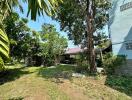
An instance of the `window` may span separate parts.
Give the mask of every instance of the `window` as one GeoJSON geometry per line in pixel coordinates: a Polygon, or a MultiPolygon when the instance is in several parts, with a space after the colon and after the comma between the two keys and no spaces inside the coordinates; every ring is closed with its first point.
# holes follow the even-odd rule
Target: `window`
{"type": "Polygon", "coordinates": [[[126,50],[132,50],[132,42],[130,43],[126,43],[126,50]]]}

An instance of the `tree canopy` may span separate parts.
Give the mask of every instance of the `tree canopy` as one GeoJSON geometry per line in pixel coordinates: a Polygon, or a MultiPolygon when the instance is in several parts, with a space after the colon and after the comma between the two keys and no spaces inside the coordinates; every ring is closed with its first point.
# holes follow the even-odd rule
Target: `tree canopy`
{"type": "MultiPolygon", "coordinates": [[[[59,5],[57,4],[62,2],[62,0],[1,0],[0,3],[0,10],[1,8],[0,13],[0,53],[3,59],[4,58],[9,58],[9,51],[10,49],[9,42],[8,38],[6,34],[11,34],[13,35],[9,35],[13,37],[13,39],[11,40],[10,41],[11,44],[15,43],[14,38],[15,38],[13,34],[12,33],[14,29],[11,30],[10,27],[11,27],[15,26],[13,24],[15,23],[10,23],[7,25],[10,25],[5,28],[8,28],[5,32],[5,29],[3,23],[4,19],[11,15],[14,9],[12,8],[16,7],[20,7],[19,8],[23,13],[23,9],[21,3],[22,2],[26,3],[28,4],[28,8],[26,9],[28,9],[27,16],[30,14],[31,14],[31,18],[32,20],[36,20],[37,15],[41,15],[48,14],[46,15],[50,16],[55,13],[56,9],[56,7],[59,5]],[[8,32],[10,33],[6,33],[6,31],[8,32]]],[[[18,18],[19,17],[14,15],[14,20],[13,18],[9,21],[11,22],[11,20],[15,22],[18,18]]],[[[22,19],[22,21],[18,23],[20,24],[27,23],[25,19],[22,19]]],[[[23,29],[23,26],[19,26],[22,27],[23,29]]],[[[9,22],[4,22],[7,23],[9,22]]],[[[15,31],[17,31],[16,29],[15,31]]],[[[19,31],[18,33],[20,33],[19,31]]],[[[16,34],[15,36],[17,36],[16,34]]]]}
{"type": "Polygon", "coordinates": [[[57,62],[53,62],[56,61],[57,59],[57,61],[59,60],[59,56],[63,54],[64,54],[65,50],[67,47],[68,46],[67,39],[62,36],[60,36],[58,32],[56,30],[54,26],[49,24],[44,24],[42,25],[42,29],[41,34],[42,34],[41,38],[42,40],[41,47],[43,52],[42,53],[42,54],[45,59],[49,58],[49,60],[47,62],[54,61],[52,62],[50,63],[55,63],[57,62]]]}
{"type": "MultiPolygon", "coordinates": [[[[52,18],[58,21],[59,23],[60,21],[61,29],[62,30],[63,30],[67,32],[69,36],[69,40],[70,39],[74,40],[75,44],[80,44],[86,37],[86,27],[87,29],[86,20],[87,20],[86,18],[87,10],[86,12],[87,8],[87,1],[85,0],[80,0],[82,1],[76,0],[68,0],[66,1],[61,4],[60,5],[57,10],[58,10],[56,15],[52,18]]],[[[110,6],[110,4],[107,0],[103,1],[105,0],[100,1],[102,0],[95,0],[95,5],[96,9],[95,14],[96,12],[95,16],[95,20],[93,24],[94,24],[95,30],[95,31],[99,31],[98,30],[103,28],[106,24],[108,21],[108,10],[110,6]]]]}
{"type": "Polygon", "coordinates": [[[61,29],[67,32],[69,36],[70,39],[73,39],[75,44],[84,44],[86,48],[87,46],[88,55],[88,57],[87,55],[90,65],[90,70],[95,72],[96,69],[95,64],[95,59],[94,42],[94,33],[99,30],[103,28],[104,26],[108,21],[108,10],[110,6],[110,2],[107,0],[68,0],[61,4],[60,5],[57,10],[58,10],[56,15],[53,18],[60,22],[61,26],[61,29]]]}

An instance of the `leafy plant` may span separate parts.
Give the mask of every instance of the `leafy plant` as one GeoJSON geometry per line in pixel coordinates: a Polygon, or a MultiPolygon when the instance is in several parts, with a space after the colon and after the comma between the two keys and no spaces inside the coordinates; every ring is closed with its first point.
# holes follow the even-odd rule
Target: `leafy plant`
{"type": "Polygon", "coordinates": [[[76,71],[78,72],[87,71],[85,70],[89,69],[89,65],[86,59],[87,59],[85,53],[79,53],[76,58],[77,68],[76,66],[76,71]]]}
{"type": "Polygon", "coordinates": [[[43,64],[50,65],[56,64],[60,62],[60,54],[61,56],[64,52],[65,48],[67,48],[67,39],[59,35],[60,34],[56,31],[55,26],[48,24],[44,24],[42,25],[42,29],[41,33],[42,35],[41,37],[42,41],[41,46],[41,52],[39,53],[43,58],[43,62],[44,60],[43,64]]]}
{"type": "Polygon", "coordinates": [[[64,1],[60,0],[4,0],[0,1],[0,9],[4,10],[3,11],[2,14],[3,12],[5,16],[6,15],[14,9],[11,8],[16,7],[18,7],[20,10],[21,11],[23,12],[23,8],[21,4],[21,2],[26,2],[28,5],[28,10],[27,17],[30,13],[31,14],[31,18],[32,20],[36,20],[37,15],[43,15],[47,14],[49,16],[53,15],[56,11],[57,6],[58,8],[58,3],[62,3],[64,1]]]}
{"type": "Polygon", "coordinates": [[[121,76],[109,75],[111,76],[107,76],[107,78],[105,84],[119,91],[126,93],[128,95],[132,96],[132,77],[125,76],[121,76]]]}
{"type": "Polygon", "coordinates": [[[103,64],[104,68],[106,71],[106,73],[110,74],[114,74],[115,73],[115,69],[119,67],[123,64],[125,63],[126,59],[127,58],[123,55],[118,55],[116,56],[111,53],[107,53],[109,54],[105,54],[104,57],[103,64]]]}
{"type": "Polygon", "coordinates": [[[9,58],[9,41],[7,36],[1,28],[0,31],[0,55],[3,57],[9,58]]]}
{"type": "Polygon", "coordinates": [[[4,69],[4,63],[2,58],[0,56],[0,71],[1,73],[4,69]]]}

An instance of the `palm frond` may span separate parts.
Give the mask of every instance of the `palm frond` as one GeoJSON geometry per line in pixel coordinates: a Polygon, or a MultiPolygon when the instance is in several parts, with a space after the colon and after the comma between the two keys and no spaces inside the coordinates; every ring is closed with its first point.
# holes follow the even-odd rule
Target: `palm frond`
{"type": "Polygon", "coordinates": [[[27,15],[28,17],[31,12],[31,18],[32,20],[36,20],[37,15],[41,15],[42,14],[43,16],[44,13],[48,15],[49,16],[53,15],[56,11],[56,8],[61,1],[62,3],[62,0],[27,0],[28,4],[28,14],[27,15]]]}
{"type": "Polygon", "coordinates": [[[8,58],[9,58],[9,41],[7,36],[2,30],[1,28],[0,31],[0,54],[5,57],[8,58]]]}

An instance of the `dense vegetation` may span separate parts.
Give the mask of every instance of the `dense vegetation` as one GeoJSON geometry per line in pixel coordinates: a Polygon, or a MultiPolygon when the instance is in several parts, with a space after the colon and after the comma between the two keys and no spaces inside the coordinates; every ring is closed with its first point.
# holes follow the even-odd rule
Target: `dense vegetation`
{"type": "MultiPolygon", "coordinates": [[[[22,9],[21,1],[15,0],[3,0],[1,1],[0,2],[0,10],[1,8],[0,13],[0,58],[1,56],[2,60],[6,60],[9,59],[9,52],[10,48],[9,43],[10,43],[8,39],[7,34],[11,34],[12,32],[13,29],[14,31],[15,26],[17,23],[15,23],[15,24],[11,22],[11,21],[15,21],[14,22],[18,20],[19,19],[18,16],[13,16],[13,17],[11,16],[14,9],[12,8],[17,7],[23,12],[23,7],[22,9]],[[8,26],[7,27],[7,31],[4,24],[4,19],[7,24],[12,24],[10,29],[10,25],[8,26]],[[6,19],[11,17],[13,19],[9,20],[10,22],[11,23],[8,23],[8,19],[6,19]],[[8,32],[10,33],[6,33],[6,31],[8,32]],[[14,26],[12,26],[13,24],[14,26]]],[[[41,16],[39,15],[43,14],[42,15],[46,13],[48,15],[50,15],[54,13],[59,2],[62,2],[62,0],[53,0],[55,1],[49,0],[48,1],[42,0],[31,0],[33,1],[27,0],[22,0],[22,2],[24,2],[28,3],[28,11],[27,15],[31,14],[31,19],[36,20],[37,15],[41,16]]],[[[16,29],[20,31],[20,29],[21,27],[24,27],[22,26],[18,27],[19,29],[18,29],[16,29]]],[[[11,40],[11,42],[15,43],[17,41],[11,40]]],[[[25,23],[27,23],[27,21],[25,20],[22,21],[25,23]]],[[[20,34],[20,33],[21,32],[17,32],[17,35],[20,34]]],[[[23,24],[20,22],[19,20],[19,24],[23,24]]],[[[0,66],[2,69],[3,67],[4,66],[0,66]]],[[[3,65],[2,63],[1,65],[3,65]]],[[[15,34],[16,36],[16,33],[15,34]]]]}
{"type": "Polygon", "coordinates": [[[26,99],[32,99],[61,100],[79,100],[87,100],[88,98],[96,100],[100,99],[105,100],[130,100],[132,96],[132,78],[125,76],[116,76],[116,69],[122,65],[126,62],[125,56],[116,56],[111,53],[111,42],[103,31],[103,29],[109,20],[108,11],[111,5],[108,0],[69,0],[65,1],[59,0],[2,0],[0,3],[0,99],[19,100],[26,99]],[[74,40],[74,45],[80,45],[80,47],[84,49],[84,52],[78,53],[73,60],[74,65],[60,65],[61,55],[66,56],[65,52],[68,46],[68,40],[64,37],[56,30],[55,26],[47,23],[43,23],[40,31],[32,30],[28,25],[28,19],[20,17],[18,13],[16,13],[14,9],[19,8],[23,12],[21,2],[27,4],[28,8],[27,16],[30,16],[32,20],[36,21],[37,16],[45,15],[52,16],[52,18],[60,23],[61,30],[65,31],[68,35],[70,40],[74,40]],[[97,66],[103,68],[103,72],[98,73],[97,66]],[[110,48],[109,50],[105,51],[106,48],[110,48]]]}
{"type": "Polygon", "coordinates": [[[10,62],[14,63],[15,61],[19,62],[23,60],[27,62],[28,65],[35,65],[37,66],[41,64],[47,65],[51,65],[55,63],[55,61],[59,59],[58,57],[65,52],[64,51],[64,50],[67,46],[67,39],[59,35],[59,34],[56,30],[54,26],[49,24],[43,24],[42,27],[42,31],[38,32],[35,31],[30,29],[27,25],[28,20],[23,18],[20,18],[18,14],[17,13],[13,13],[9,15],[11,16],[7,16],[7,20],[4,20],[5,30],[6,33],[11,33],[7,35],[9,39],[10,45],[10,62]],[[40,62],[40,64],[36,63],[39,62],[40,62]],[[39,60],[36,59],[39,58],[39,60]],[[34,63],[32,62],[35,61],[34,63]]]}

